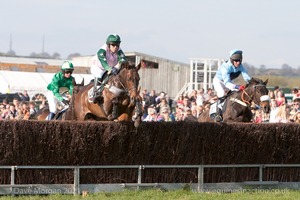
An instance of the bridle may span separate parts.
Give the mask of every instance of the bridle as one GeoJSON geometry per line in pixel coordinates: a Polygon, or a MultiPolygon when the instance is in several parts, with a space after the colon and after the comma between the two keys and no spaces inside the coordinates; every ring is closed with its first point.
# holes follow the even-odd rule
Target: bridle
{"type": "Polygon", "coordinates": [[[255,95],[256,93],[256,88],[259,87],[263,87],[267,86],[263,84],[253,85],[254,90],[253,95],[249,95],[249,94],[246,90],[246,89],[242,91],[241,97],[241,101],[240,101],[237,99],[230,99],[233,100],[235,102],[236,102],[246,107],[251,105],[251,102],[254,102],[257,106],[256,102],[257,103],[261,102],[260,101],[260,100],[261,99],[257,100],[257,96],[255,95]]]}
{"type": "MultiPolygon", "coordinates": [[[[128,89],[122,81],[121,82],[120,76],[119,78],[121,71],[116,77],[115,75],[115,80],[116,78],[119,83],[120,83],[121,87],[120,89],[123,89],[128,97],[129,95],[130,97],[130,91],[133,90],[137,90],[136,81],[135,77],[133,80],[133,87],[129,88],[128,89]]],[[[126,77],[126,81],[128,81],[129,77],[126,77]]],[[[134,70],[132,69],[126,69],[129,70],[134,70]]]]}

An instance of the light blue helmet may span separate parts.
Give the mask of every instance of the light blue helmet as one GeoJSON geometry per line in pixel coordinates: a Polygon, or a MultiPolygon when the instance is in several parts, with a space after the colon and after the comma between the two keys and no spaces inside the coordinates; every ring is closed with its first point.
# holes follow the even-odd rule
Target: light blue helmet
{"type": "Polygon", "coordinates": [[[230,51],[230,59],[235,60],[242,60],[243,56],[242,58],[243,51],[236,49],[234,49],[230,51]]]}

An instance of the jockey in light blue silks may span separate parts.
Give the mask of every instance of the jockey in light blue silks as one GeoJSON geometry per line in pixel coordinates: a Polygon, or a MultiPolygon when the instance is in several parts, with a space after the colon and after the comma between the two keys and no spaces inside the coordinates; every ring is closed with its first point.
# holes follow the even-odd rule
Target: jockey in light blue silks
{"type": "Polygon", "coordinates": [[[48,84],[47,89],[48,89],[47,98],[50,112],[47,118],[47,120],[52,120],[54,117],[57,111],[57,106],[59,103],[62,107],[63,106],[69,105],[69,100],[63,98],[62,93],[66,93],[67,91],[71,96],[74,88],[73,81],[74,77],[72,75],[74,69],[73,65],[71,61],[65,61],[62,65],[61,70],[63,70],[59,72],[54,75],[52,81],[48,84]]]}
{"type": "MultiPolygon", "coordinates": [[[[242,64],[243,55],[242,57],[243,52],[242,51],[237,49],[234,49],[230,51],[230,60],[229,60],[225,62],[219,67],[217,72],[213,80],[213,85],[215,90],[216,90],[218,98],[220,98],[224,96],[227,89],[232,90],[242,90],[246,89],[244,85],[237,85],[231,82],[236,78],[241,74],[242,74],[243,79],[247,82],[251,80],[251,78],[248,73],[247,71],[242,64]]],[[[219,119],[219,113],[220,115],[219,110],[217,105],[216,108],[215,112],[216,112],[219,119]]]]}
{"type": "Polygon", "coordinates": [[[106,44],[104,44],[93,58],[91,68],[91,72],[94,76],[94,86],[92,90],[90,90],[89,95],[89,102],[97,103],[94,100],[98,97],[102,95],[102,92],[104,88],[103,86],[107,83],[108,80],[107,75],[110,74],[117,75],[119,71],[121,63],[126,61],[126,58],[124,53],[120,47],[121,40],[119,36],[120,35],[113,34],[109,35],[106,41],[106,44]],[[97,89],[97,85],[102,85],[99,90],[97,89]],[[107,73],[104,72],[109,72],[107,73]]]}

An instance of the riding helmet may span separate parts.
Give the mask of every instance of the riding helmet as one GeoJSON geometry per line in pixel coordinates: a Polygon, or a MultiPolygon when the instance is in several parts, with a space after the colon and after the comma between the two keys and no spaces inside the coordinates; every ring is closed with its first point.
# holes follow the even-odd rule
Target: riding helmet
{"type": "Polygon", "coordinates": [[[116,34],[112,34],[110,35],[109,35],[107,39],[106,44],[110,44],[115,43],[116,44],[120,44],[121,42],[120,36],[116,34]]]}
{"type": "Polygon", "coordinates": [[[68,61],[64,61],[64,63],[63,63],[61,68],[63,72],[67,71],[71,71],[71,73],[74,69],[74,67],[72,63],[73,62],[66,60],[68,61]]]}
{"type": "Polygon", "coordinates": [[[234,49],[230,51],[230,59],[235,60],[242,60],[242,56],[243,52],[242,51],[237,49],[234,49]]]}

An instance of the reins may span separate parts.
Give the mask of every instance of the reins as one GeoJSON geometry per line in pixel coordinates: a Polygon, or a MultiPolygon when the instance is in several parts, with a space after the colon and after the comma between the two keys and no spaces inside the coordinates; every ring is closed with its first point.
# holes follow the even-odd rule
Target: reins
{"type": "Polygon", "coordinates": [[[256,102],[261,102],[259,101],[261,100],[257,101],[256,95],[255,97],[256,89],[256,87],[262,86],[263,87],[266,85],[260,84],[259,85],[255,85],[253,86],[254,90],[254,91],[253,95],[249,95],[246,90],[243,90],[241,96],[241,100],[243,101],[239,102],[240,100],[232,98],[231,99],[231,100],[240,104],[246,107],[249,106],[251,106],[251,102],[255,100],[256,100],[256,102]],[[246,99],[247,96],[249,100],[246,99]],[[254,96],[255,98],[255,99],[253,98],[254,96]]]}
{"type": "MultiPolygon", "coordinates": [[[[124,85],[119,77],[119,74],[116,76],[115,77],[120,84],[121,84],[122,88],[129,97],[129,92],[132,90],[136,90],[137,89],[134,85],[134,87],[127,89],[125,85],[124,85]]],[[[113,78],[112,76],[111,79],[113,78]]],[[[135,81],[134,84],[135,85],[135,81]]]]}

